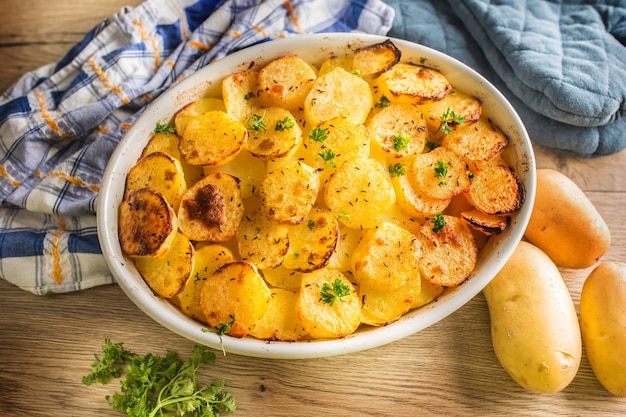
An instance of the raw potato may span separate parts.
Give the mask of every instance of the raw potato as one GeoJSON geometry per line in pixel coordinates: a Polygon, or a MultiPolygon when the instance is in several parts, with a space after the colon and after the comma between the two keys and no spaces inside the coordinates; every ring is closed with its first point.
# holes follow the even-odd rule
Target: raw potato
{"type": "Polygon", "coordinates": [[[626,264],[619,262],[602,262],[592,271],[585,281],[582,289],[580,301],[580,322],[583,340],[587,357],[594,373],[599,382],[610,392],[621,397],[626,397],[626,264]]]}
{"type": "Polygon", "coordinates": [[[537,177],[536,198],[525,236],[528,240],[541,249],[559,266],[576,269],[586,268],[595,264],[609,249],[611,242],[611,237],[609,228],[597,210],[581,189],[567,176],[557,171],[550,169],[537,169],[537,177]]]}
{"type": "Polygon", "coordinates": [[[521,241],[510,259],[496,276],[485,288],[483,292],[488,305],[491,322],[491,335],[495,353],[502,366],[518,384],[528,390],[546,393],[556,393],[567,387],[575,377],[581,361],[582,349],[581,335],[574,303],[557,268],[547,255],[539,249],[526,241],[521,241]]]}

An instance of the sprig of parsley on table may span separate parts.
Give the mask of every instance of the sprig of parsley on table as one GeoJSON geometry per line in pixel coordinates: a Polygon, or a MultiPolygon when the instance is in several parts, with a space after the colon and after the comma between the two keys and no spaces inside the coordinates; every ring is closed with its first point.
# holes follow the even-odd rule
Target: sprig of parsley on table
{"type": "Polygon", "coordinates": [[[107,339],[102,348],[103,355],[91,364],[91,373],[83,377],[83,383],[88,386],[96,382],[106,384],[113,378],[125,377],[121,382],[121,392],[106,397],[112,408],[123,412],[130,417],[170,417],[181,416],[204,417],[218,416],[222,413],[233,413],[236,408],[236,401],[229,393],[223,390],[224,382],[220,379],[202,387],[198,387],[197,372],[201,365],[215,363],[215,354],[205,346],[195,345],[190,358],[184,360],[178,359],[176,353],[170,351],[163,357],[151,354],[142,356],[126,350],[121,343],[112,343],[107,339]],[[123,365],[127,365],[124,372],[123,365]]]}

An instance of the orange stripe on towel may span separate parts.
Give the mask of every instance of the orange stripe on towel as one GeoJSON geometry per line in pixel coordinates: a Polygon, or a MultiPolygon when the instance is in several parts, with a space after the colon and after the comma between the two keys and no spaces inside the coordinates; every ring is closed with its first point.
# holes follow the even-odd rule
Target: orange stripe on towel
{"type": "Polygon", "coordinates": [[[68,139],[71,137],[62,132],[59,126],[49,112],[45,102],[44,96],[38,91],[36,94],[37,101],[41,112],[42,117],[45,121],[51,130],[63,139],[68,139]]]}
{"type": "Polygon", "coordinates": [[[188,45],[198,49],[208,51],[212,49],[212,46],[210,45],[204,44],[200,42],[196,41],[189,41],[188,45]]]}
{"type": "Polygon", "coordinates": [[[129,100],[123,93],[122,89],[112,83],[108,78],[105,72],[95,62],[91,56],[87,61],[87,63],[92,70],[98,77],[104,86],[112,91],[117,95],[121,97],[124,104],[128,104],[129,100]]]}
{"type": "Polygon", "coordinates": [[[66,228],[65,220],[61,216],[57,216],[58,222],[58,226],[52,238],[52,245],[51,249],[53,266],[53,277],[56,283],[59,284],[62,282],[63,278],[62,273],[61,258],[59,250],[59,245],[62,235],[66,228]]]}
{"type": "Polygon", "coordinates": [[[284,4],[288,11],[295,26],[297,31],[302,34],[306,33],[302,28],[300,24],[299,20],[295,12],[295,10],[293,6],[289,0],[284,0],[284,4]]]}
{"type": "Polygon", "coordinates": [[[137,27],[141,34],[142,40],[146,41],[150,41],[153,48],[155,65],[155,72],[158,68],[160,63],[160,58],[159,51],[157,45],[156,38],[148,36],[143,25],[139,20],[136,19],[132,21],[137,27]]]}
{"type": "Polygon", "coordinates": [[[74,176],[72,176],[60,171],[52,171],[46,176],[53,176],[70,183],[75,186],[81,187],[97,193],[100,189],[98,185],[90,184],[85,183],[84,181],[74,176]]]}
{"type": "Polygon", "coordinates": [[[6,170],[4,166],[0,165],[0,176],[6,179],[12,186],[16,188],[20,186],[22,184],[21,183],[13,178],[6,170]]]}
{"type": "Polygon", "coordinates": [[[258,26],[254,26],[253,29],[258,31],[259,32],[266,38],[268,37],[267,32],[261,27],[257,25],[258,26]]]}

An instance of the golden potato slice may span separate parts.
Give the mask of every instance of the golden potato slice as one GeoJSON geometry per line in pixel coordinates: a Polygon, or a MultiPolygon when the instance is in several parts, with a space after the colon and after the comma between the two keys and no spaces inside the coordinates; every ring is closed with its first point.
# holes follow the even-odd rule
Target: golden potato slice
{"type": "Polygon", "coordinates": [[[420,292],[418,296],[414,299],[411,309],[419,308],[435,300],[438,296],[442,294],[444,290],[444,288],[441,284],[432,282],[420,275],[420,292]]]}
{"type": "Polygon", "coordinates": [[[361,238],[362,234],[361,229],[355,229],[340,225],[337,245],[331,257],[327,266],[329,268],[336,269],[345,272],[350,272],[352,267],[350,259],[361,238]]]}
{"type": "Polygon", "coordinates": [[[317,77],[317,70],[311,65],[298,56],[290,55],[273,60],[260,70],[258,76],[259,99],[264,107],[280,107],[290,110],[296,110],[302,103],[314,84],[317,77]]]}
{"type": "Polygon", "coordinates": [[[503,232],[509,224],[510,218],[505,216],[499,216],[489,215],[477,210],[466,211],[461,213],[461,217],[473,228],[488,236],[489,236],[503,232]]]}
{"type": "Polygon", "coordinates": [[[315,339],[331,339],[344,337],[354,332],[360,324],[360,301],[354,286],[340,271],[329,269],[322,269],[317,271],[303,275],[301,288],[298,293],[296,304],[296,316],[298,321],[309,335],[315,339]]]}
{"type": "Polygon", "coordinates": [[[391,40],[385,40],[384,42],[359,48],[354,53],[352,68],[357,74],[364,77],[367,76],[378,75],[383,72],[388,70],[400,61],[401,56],[401,52],[391,40]]]}
{"type": "Polygon", "coordinates": [[[266,171],[266,167],[265,162],[261,159],[256,157],[246,150],[242,150],[235,159],[225,164],[218,167],[212,167],[204,168],[204,173],[209,174],[211,173],[222,172],[232,175],[240,180],[241,195],[243,199],[249,198],[257,193],[260,184],[260,180],[266,171]]]}
{"type": "Polygon", "coordinates": [[[287,269],[283,265],[275,268],[269,269],[261,270],[262,275],[269,286],[273,288],[280,288],[293,291],[297,291],[300,287],[303,273],[291,269],[287,269]]]}
{"type": "Polygon", "coordinates": [[[155,257],[159,258],[165,256],[169,249],[176,234],[178,227],[177,217],[173,209],[160,192],[146,187],[132,192],[120,203],[118,225],[118,231],[122,253],[130,257],[155,257]]]}
{"type": "Polygon", "coordinates": [[[271,295],[269,305],[266,312],[251,331],[250,335],[262,340],[279,341],[298,341],[306,336],[306,332],[296,319],[295,309],[297,298],[297,292],[279,288],[271,289],[271,295]]]}
{"type": "Polygon", "coordinates": [[[408,175],[418,189],[422,190],[425,194],[433,198],[444,200],[449,199],[468,190],[470,184],[468,172],[465,162],[454,152],[444,147],[439,147],[427,153],[416,155],[413,165],[409,167],[408,175]]]}
{"type": "Polygon", "coordinates": [[[234,73],[227,76],[222,80],[222,94],[226,111],[233,118],[243,124],[245,124],[252,113],[262,107],[258,97],[258,71],[247,70],[234,73]]]}
{"type": "Polygon", "coordinates": [[[355,124],[364,124],[373,105],[373,94],[370,86],[366,81],[338,66],[331,71],[319,76],[315,81],[309,93],[304,101],[304,112],[308,126],[316,126],[323,121],[339,117],[345,117],[355,124]]]}
{"type": "Polygon", "coordinates": [[[224,329],[227,335],[235,337],[244,337],[253,329],[266,312],[270,303],[271,293],[265,282],[254,265],[247,262],[238,261],[226,264],[216,271],[206,282],[200,291],[200,303],[208,324],[212,329],[224,329]]]}
{"type": "Polygon", "coordinates": [[[426,144],[428,134],[425,121],[423,115],[417,107],[411,104],[401,103],[393,103],[376,113],[368,120],[367,125],[370,131],[372,137],[389,158],[401,158],[422,153],[426,144]]]}
{"type": "Polygon", "coordinates": [[[199,244],[195,251],[193,271],[188,278],[182,291],[177,295],[178,305],[182,312],[195,320],[199,321],[206,324],[207,322],[201,308],[199,299],[201,288],[209,277],[223,265],[236,261],[236,259],[232,252],[224,246],[219,244],[199,244]]]}
{"type": "Polygon", "coordinates": [[[259,109],[250,114],[246,122],[246,126],[248,130],[247,149],[254,155],[259,158],[268,159],[275,159],[284,158],[293,153],[301,141],[302,131],[291,112],[285,109],[278,107],[271,107],[259,109]]]}
{"type": "Polygon", "coordinates": [[[322,63],[318,72],[318,76],[325,74],[329,72],[338,67],[343,69],[348,72],[352,72],[353,70],[352,63],[354,58],[346,56],[334,56],[322,62],[322,63]]]}
{"type": "Polygon", "coordinates": [[[398,63],[389,70],[381,74],[374,82],[379,94],[392,101],[404,102],[414,104],[422,104],[443,99],[451,90],[451,85],[445,76],[439,71],[419,65],[404,63],[398,63]]]}
{"type": "Polygon", "coordinates": [[[418,298],[421,291],[421,281],[419,271],[415,270],[411,278],[400,287],[393,291],[383,291],[365,286],[359,285],[358,290],[362,302],[361,313],[361,322],[367,324],[375,326],[382,326],[397,320],[404,314],[409,311],[416,299],[418,298]]]}
{"type": "Polygon", "coordinates": [[[175,233],[171,246],[167,253],[162,258],[136,258],[135,263],[137,270],[147,284],[154,292],[158,296],[164,298],[171,298],[176,296],[182,289],[190,276],[194,266],[194,248],[189,239],[181,233],[175,233]]]}
{"type": "Polygon", "coordinates": [[[276,223],[296,225],[304,221],[315,202],[320,187],[318,174],[316,170],[305,164],[298,161],[293,161],[268,173],[261,179],[259,193],[261,200],[261,209],[264,215],[276,223]]]}
{"type": "Polygon", "coordinates": [[[290,241],[287,226],[275,224],[260,211],[257,211],[249,215],[244,215],[238,229],[236,234],[239,253],[242,260],[250,262],[254,264],[260,269],[265,269],[278,267],[283,263],[290,245],[290,241]]]}
{"type": "Polygon", "coordinates": [[[383,222],[375,228],[365,230],[362,239],[350,257],[354,279],[359,285],[375,290],[388,292],[398,290],[411,280],[415,279],[418,274],[419,265],[423,250],[419,241],[412,233],[391,223],[383,222]]]}
{"type": "Polygon", "coordinates": [[[325,189],[325,202],[332,212],[343,224],[353,228],[367,228],[376,226],[380,218],[392,207],[396,200],[390,175],[386,168],[378,162],[369,158],[358,158],[346,162],[335,171],[329,179],[325,189]]]}
{"type": "Polygon", "coordinates": [[[179,143],[179,150],[182,157],[185,161],[193,165],[204,166],[218,166],[223,165],[232,160],[241,150],[247,141],[248,133],[245,127],[226,113],[222,111],[209,111],[189,120],[179,143]]]}
{"type": "Polygon", "coordinates": [[[420,271],[424,277],[434,283],[448,287],[458,285],[465,281],[471,274],[475,267],[478,251],[474,237],[470,228],[463,220],[457,217],[445,215],[437,215],[422,225],[418,237],[424,249],[422,260],[420,264],[420,271]]]}
{"type": "Polygon", "coordinates": [[[468,191],[468,196],[473,205],[479,210],[486,214],[495,215],[500,215],[512,213],[518,210],[523,204],[525,197],[525,189],[523,184],[513,170],[508,166],[501,164],[484,164],[474,175],[468,191]]]}
{"type": "Polygon", "coordinates": [[[178,213],[179,226],[181,231],[192,240],[197,241],[223,242],[234,236],[239,226],[244,211],[238,179],[226,173],[218,172],[207,175],[193,185],[185,194],[182,199],[178,213]]]}
{"type": "MultiPolygon", "coordinates": [[[[451,200],[449,199],[437,199],[426,195],[420,187],[405,174],[392,177],[392,181],[397,201],[397,206],[410,216],[416,218],[420,218],[437,214],[445,210],[451,200]]],[[[405,166],[413,163],[412,159],[402,162],[405,166]]]]}
{"type": "Polygon", "coordinates": [[[200,178],[203,176],[203,168],[189,164],[183,160],[178,149],[179,137],[176,133],[155,133],[150,139],[142,151],[141,158],[155,152],[164,152],[180,162],[181,166],[182,166],[185,178],[187,184],[193,184],[200,178]]]}
{"type": "Polygon", "coordinates": [[[190,120],[209,111],[227,111],[223,100],[219,98],[209,97],[205,97],[194,101],[184,107],[175,114],[174,118],[174,122],[176,133],[180,136],[182,136],[185,129],[190,120]]]}
{"type": "Polygon", "coordinates": [[[435,101],[417,106],[424,115],[427,127],[431,134],[447,134],[452,132],[458,127],[468,125],[478,120],[482,113],[482,105],[479,99],[454,88],[452,88],[448,94],[440,100],[435,101]]]}
{"type": "Polygon", "coordinates": [[[310,212],[305,221],[300,224],[289,228],[289,239],[290,243],[288,252],[283,263],[284,268],[295,270],[302,272],[310,272],[325,267],[328,263],[336,247],[339,236],[339,228],[338,223],[334,215],[326,209],[316,208],[310,212]]]}
{"type": "Polygon", "coordinates": [[[498,157],[506,147],[508,143],[508,139],[500,129],[487,119],[482,118],[470,125],[460,126],[442,139],[442,145],[452,150],[459,155],[468,163],[476,161],[491,161],[498,157]]]}
{"type": "Polygon", "coordinates": [[[177,210],[183,195],[187,189],[185,177],[182,166],[179,161],[167,154],[162,152],[155,152],[147,155],[139,159],[130,169],[126,179],[125,192],[125,199],[130,192],[143,188],[150,188],[159,191],[165,198],[175,211],[177,210]]]}

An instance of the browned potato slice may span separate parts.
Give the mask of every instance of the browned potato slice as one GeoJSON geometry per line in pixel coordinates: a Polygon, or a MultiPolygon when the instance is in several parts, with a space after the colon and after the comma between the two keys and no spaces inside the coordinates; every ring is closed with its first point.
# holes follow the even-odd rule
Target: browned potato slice
{"type": "Polygon", "coordinates": [[[310,272],[322,268],[327,265],[337,245],[339,229],[337,220],[331,212],[325,209],[317,208],[311,211],[305,221],[298,225],[290,227],[289,232],[289,239],[290,241],[289,250],[283,264],[285,268],[295,270],[302,272],[310,272]]]}
{"type": "Polygon", "coordinates": [[[311,273],[304,274],[296,303],[296,316],[298,321],[309,335],[315,339],[331,339],[344,337],[354,332],[360,324],[360,301],[354,286],[340,271],[329,269],[322,269],[311,273]]]}
{"type": "Polygon", "coordinates": [[[383,222],[375,228],[364,231],[362,239],[351,256],[352,270],[356,282],[360,285],[374,290],[387,292],[398,290],[418,275],[419,265],[423,250],[420,243],[414,235],[408,231],[391,223],[383,222]]]}
{"type": "Polygon", "coordinates": [[[451,90],[451,85],[444,75],[439,71],[419,65],[404,63],[398,63],[389,70],[381,74],[374,83],[378,90],[379,94],[392,101],[397,101],[414,104],[422,104],[443,99],[451,90]]]}
{"type": "Polygon", "coordinates": [[[525,196],[525,188],[513,170],[508,166],[501,164],[484,164],[474,175],[469,188],[468,195],[469,199],[476,208],[484,213],[494,215],[499,215],[512,213],[518,210],[524,202],[525,196]]]}
{"type": "Polygon", "coordinates": [[[359,158],[348,161],[338,168],[331,176],[325,188],[325,202],[332,212],[343,224],[353,228],[367,228],[376,226],[382,216],[391,209],[396,200],[390,175],[386,168],[375,160],[368,158],[359,158]]]}
{"type": "Polygon", "coordinates": [[[432,282],[420,275],[421,284],[420,287],[420,293],[415,299],[412,305],[411,304],[411,309],[418,308],[427,304],[434,300],[443,293],[444,287],[440,284],[432,282]]]}
{"type": "Polygon", "coordinates": [[[302,103],[314,84],[317,77],[317,72],[315,68],[296,55],[291,55],[276,59],[267,64],[258,74],[259,98],[264,107],[282,107],[288,110],[296,110],[302,103]]]}
{"type": "Polygon", "coordinates": [[[217,166],[225,164],[231,160],[240,152],[247,140],[248,133],[245,127],[226,113],[222,111],[210,111],[189,120],[179,143],[179,150],[183,159],[192,165],[205,166],[217,166]]]}
{"type": "Polygon", "coordinates": [[[156,133],[151,138],[142,151],[142,157],[157,152],[164,152],[180,162],[184,173],[185,179],[187,184],[193,184],[200,178],[203,176],[203,170],[201,167],[190,165],[183,160],[178,149],[179,137],[176,133],[156,133]]]}
{"type": "Polygon", "coordinates": [[[179,161],[167,154],[162,152],[155,152],[147,155],[139,159],[136,164],[132,166],[126,178],[125,193],[125,199],[130,192],[143,188],[150,188],[159,191],[165,198],[175,211],[178,209],[181,199],[187,188],[183,169],[179,161]]]}
{"type": "Polygon", "coordinates": [[[468,171],[465,162],[455,153],[444,147],[439,147],[427,153],[417,155],[412,166],[410,166],[408,174],[418,189],[422,190],[425,194],[433,198],[444,200],[451,198],[466,191],[470,185],[468,171]]]}
{"type": "Polygon", "coordinates": [[[472,232],[467,224],[461,218],[445,215],[438,215],[424,223],[420,230],[418,237],[422,244],[424,251],[419,271],[430,281],[447,287],[459,285],[467,279],[475,268],[478,251],[472,232]]]}
{"type": "Polygon", "coordinates": [[[223,100],[218,98],[208,97],[204,97],[190,103],[177,112],[174,118],[174,123],[177,134],[181,137],[190,120],[209,111],[227,111],[223,100]]]}
{"type": "Polygon", "coordinates": [[[259,211],[257,211],[249,215],[244,215],[237,231],[237,238],[239,254],[242,260],[250,262],[254,264],[260,269],[274,268],[282,264],[289,248],[290,243],[287,226],[277,225],[259,211]]]}
{"type": "Polygon", "coordinates": [[[459,127],[468,125],[478,120],[482,113],[482,106],[480,101],[475,97],[453,88],[443,99],[419,105],[417,106],[423,114],[429,131],[433,134],[444,134],[449,130],[445,128],[444,122],[451,131],[459,127]]]}
{"type": "Polygon", "coordinates": [[[491,161],[498,157],[506,147],[508,143],[508,139],[501,130],[487,119],[481,118],[475,123],[458,127],[443,139],[442,145],[452,150],[459,155],[468,163],[476,161],[491,161]]]}
{"type": "Polygon", "coordinates": [[[300,288],[302,276],[301,272],[285,268],[283,265],[276,268],[266,269],[261,271],[268,285],[274,288],[279,288],[296,291],[300,288]]]}
{"type": "Polygon", "coordinates": [[[193,270],[186,282],[183,289],[177,297],[181,311],[185,314],[194,319],[203,323],[207,323],[206,318],[201,308],[199,299],[201,288],[209,277],[223,265],[236,261],[235,257],[231,251],[223,245],[217,244],[201,244],[195,249],[194,265],[193,270]]]}
{"type": "MultiPolygon", "coordinates": [[[[437,199],[426,195],[420,187],[406,175],[393,176],[392,181],[397,201],[397,205],[406,213],[410,216],[419,218],[436,214],[442,212],[450,203],[451,199],[437,199]]],[[[406,165],[410,165],[414,161],[410,159],[403,162],[406,165]]]]}
{"type": "Polygon", "coordinates": [[[207,324],[215,329],[222,327],[227,327],[225,334],[236,337],[244,337],[252,330],[267,311],[271,296],[270,290],[254,265],[247,262],[240,261],[226,264],[219,269],[206,281],[200,293],[200,304],[207,320],[207,324]]]}
{"type": "Polygon", "coordinates": [[[461,217],[468,222],[470,226],[488,236],[500,233],[505,230],[509,223],[510,218],[505,216],[495,216],[486,214],[478,210],[473,210],[461,213],[461,217]]]}
{"type": "Polygon", "coordinates": [[[250,334],[258,339],[274,341],[296,341],[301,339],[306,336],[306,332],[296,319],[295,309],[297,298],[297,292],[279,288],[275,288],[271,290],[271,295],[268,309],[252,330],[250,334]]]}
{"type": "Polygon", "coordinates": [[[261,209],[264,215],[276,223],[295,225],[304,221],[315,202],[319,189],[319,179],[316,171],[309,166],[298,161],[293,161],[266,174],[261,180],[259,191],[259,195],[261,199],[261,209]]]}
{"type": "Polygon", "coordinates": [[[247,70],[234,73],[229,75],[222,80],[222,94],[226,111],[233,118],[243,124],[245,124],[251,113],[262,107],[258,97],[258,71],[247,70]]]}
{"type": "Polygon", "coordinates": [[[373,94],[370,86],[366,81],[338,66],[331,71],[318,77],[306,98],[304,102],[304,112],[308,126],[316,126],[323,121],[343,116],[356,124],[364,124],[373,105],[373,94]]]}
{"type": "Polygon", "coordinates": [[[343,272],[347,272],[351,270],[352,267],[350,259],[361,238],[362,234],[361,229],[355,229],[340,225],[337,245],[329,261],[328,266],[330,268],[339,270],[343,272]]]}
{"type": "Polygon", "coordinates": [[[243,199],[249,198],[257,193],[262,176],[266,173],[266,163],[261,159],[256,157],[246,150],[242,150],[235,159],[221,166],[217,167],[204,168],[204,172],[208,174],[210,173],[223,172],[232,175],[240,180],[241,195],[243,199]]]}
{"type": "Polygon", "coordinates": [[[176,234],[178,227],[177,217],[172,208],[160,192],[148,188],[144,188],[132,192],[120,203],[118,229],[122,253],[127,256],[134,257],[155,257],[159,258],[165,256],[169,249],[176,234]]]}
{"type": "Polygon", "coordinates": [[[370,118],[367,124],[372,137],[389,158],[399,158],[422,153],[426,144],[428,134],[425,121],[423,116],[419,109],[414,105],[403,103],[393,103],[379,111],[370,118]]]}
{"type": "Polygon", "coordinates": [[[285,109],[278,107],[272,107],[270,108],[264,108],[254,111],[249,117],[246,122],[246,126],[248,130],[247,149],[254,155],[260,158],[267,159],[273,159],[284,158],[293,153],[301,141],[302,132],[292,113],[285,109]]]}
{"type": "Polygon", "coordinates": [[[194,248],[189,239],[181,233],[175,233],[174,239],[170,248],[163,258],[136,258],[135,261],[136,268],[149,287],[160,297],[167,298],[171,298],[175,296],[182,290],[192,271],[194,266],[194,248]]]}
{"type": "Polygon", "coordinates": [[[352,67],[360,76],[366,76],[377,75],[389,69],[399,62],[401,56],[401,52],[390,39],[377,44],[367,46],[357,49],[354,55],[352,67]]]}
{"type": "Polygon", "coordinates": [[[183,198],[178,213],[179,226],[181,231],[192,240],[197,241],[223,242],[234,236],[242,218],[244,209],[238,179],[226,173],[217,172],[207,175],[188,189],[183,198]]]}
{"type": "Polygon", "coordinates": [[[411,308],[414,302],[419,296],[421,289],[421,281],[419,271],[415,270],[411,278],[400,287],[393,291],[383,291],[359,285],[359,295],[362,301],[361,316],[361,322],[367,324],[375,326],[382,326],[397,320],[411,308]]]}
{"type": "Polygon", "coordinates": [[[335,68],[339,67],[343,69],[348,72],[352,72],[353,70],[352,65],[353,61],[353,57],[343,56],[335,56],[325,60],[321,65],[317,76],[325,74],[331,71],[335,68]]]}

